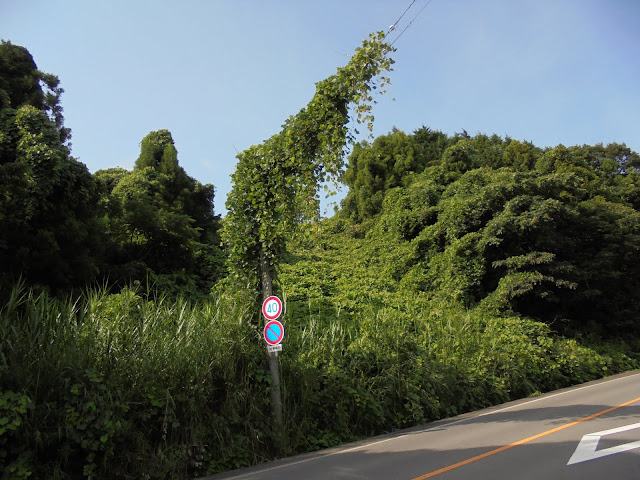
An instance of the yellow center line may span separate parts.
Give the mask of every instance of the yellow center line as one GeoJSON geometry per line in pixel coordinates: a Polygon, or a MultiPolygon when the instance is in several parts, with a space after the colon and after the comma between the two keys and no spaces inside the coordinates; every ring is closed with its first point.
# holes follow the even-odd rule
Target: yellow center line
{"type": "Polygon", "coordinates": [[[515,447],[554,433],[606,414],[615,410],[635,403],[640,401],[640,397],[629,401],[588,416],[566,424],[506,445],[468,459],[411,479],[414,480],[424,480],[458,468],[515,447]]]}

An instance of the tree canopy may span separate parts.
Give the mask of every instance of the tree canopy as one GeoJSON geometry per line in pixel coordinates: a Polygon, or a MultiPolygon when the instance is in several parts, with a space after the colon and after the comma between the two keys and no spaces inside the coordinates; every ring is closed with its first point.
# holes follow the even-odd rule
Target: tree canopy
{"type": "Polygon", "coordinates": [[[397,267],[403,272],[397,274],[400,284],[411,291],[424,292],[431,297],[443,296],[471,307],[479,305],[518,313],[558,325],[559,329],[584,329],[617,332],[638,328],[640,277],[640,215],[637,196],[639,182],[638,155],[623,144],[545,148],[541,149],[527,142],[479,134],[474,137],[434,135],[426,141],[423,128],[409,135],[396,131],[354,149],[345,177],[351,186],[338,217],[364,225],[371,240],[389,237],[412,250],[397,267]],[[428,161],[415,154],[426,149],[441,152],[439,160],[434,156],[428,161]]]}
{"type": "Polygon", "coordinates": [[[57,77],[39,71],[29,52],[23,47],[3,41],[0,45],[0,222],[3,227],[0,232],[0,259],[3,281],[12,281],[21,276],[31,282],[61,288],[84,284],[94,278],[95,262],[91,252],[95,237],[94,225],[96,201],[95,182],[85,166],[71,157],[66,143],[70,131],[64,127],[59,97],[62,92],[57,77]]]}
{"type": "Polygon", "coordinates": [[[56,76],[39,71],[27,48],[2,41],[0,45],[0,223],[0,283],[9,284],[21,277],[30,284],[37,284],[58,291],[85,286],[98,279],[119,285],[135,280],[143,281],[149,278],[160,288],[178,288],[190,293],[207,292],[224,271],[224,257],[219,245],[219,217],[214,214],[214,186],[209,184],[204,185],[189,176],[179,164],[177,152],[170,132],[166,130],[152,132],[142,140],[140,155],[132,172],[119,168],[104,170],[91,175],[85,165],[72,158],[69,145],[70,131],[64,126],[60,98],[63,91],[56,76]]]}
{"type": "Polygon", "coordinates": [[[144,280],[148,274],[163,287],[176,284],[196,290],[206,291],[221,275],[223,260],[218,233],[219,218],[214,213],[214,187],[210,184],[204,185],[187,175],[178,162],[178,156],[171,133],[167,129],[149,133],[141,142],[141,152],[131,172],[121,169],[109,169],[96,172],[95,176],[99,183],[102,195],[101,208],[108,245],[104,267],[105,273],[114,281],[144,280]]]}

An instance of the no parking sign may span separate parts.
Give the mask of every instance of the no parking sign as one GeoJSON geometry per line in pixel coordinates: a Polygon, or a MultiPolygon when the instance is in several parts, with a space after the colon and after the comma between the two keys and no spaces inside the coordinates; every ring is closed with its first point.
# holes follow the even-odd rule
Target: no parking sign
{"type": "Polygon", "coordinates": [[[277,345],[281,343],[284,337],[284,326],[278,320],[273,320],[268,322],[265,326],[263,334],[264,338],[268,345],[272,346],[277,345]]]}

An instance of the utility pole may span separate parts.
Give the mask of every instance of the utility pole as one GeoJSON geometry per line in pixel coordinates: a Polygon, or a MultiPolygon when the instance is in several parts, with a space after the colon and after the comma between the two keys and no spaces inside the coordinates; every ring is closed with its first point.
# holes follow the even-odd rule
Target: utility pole
{"type": "MultiPolygon", "coordinates": [[[[278,355],[278,351],[270,352],[267,346],[267,353],[272,380],[270,396],[273,413],[278,426],[282,427],[283,421],[280,377],[278,355]]],[[[273,294],[273,283],[270,263],[264,254],[264,245],[260,253],[261,277],[263,302],[273,294]]]]}

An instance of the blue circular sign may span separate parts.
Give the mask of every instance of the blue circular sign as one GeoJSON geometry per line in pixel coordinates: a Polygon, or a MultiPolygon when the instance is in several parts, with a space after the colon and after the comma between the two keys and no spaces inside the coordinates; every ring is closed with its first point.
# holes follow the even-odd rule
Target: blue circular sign
{"type": "Polygon", "coordinates": [[[263,334],[265,341],[270,345],[276,345],[282,342],[285,333],[284,326],[278,320],[273,320],[268,322],[265,326],[263,334]]]}

